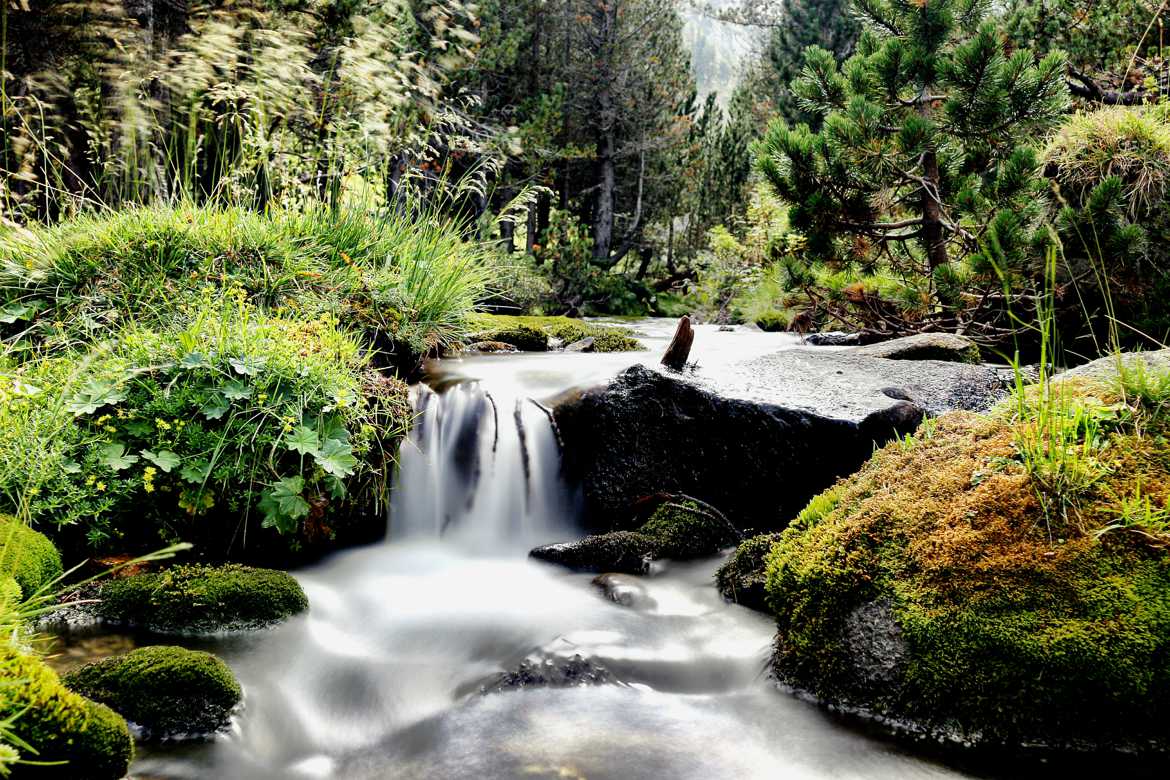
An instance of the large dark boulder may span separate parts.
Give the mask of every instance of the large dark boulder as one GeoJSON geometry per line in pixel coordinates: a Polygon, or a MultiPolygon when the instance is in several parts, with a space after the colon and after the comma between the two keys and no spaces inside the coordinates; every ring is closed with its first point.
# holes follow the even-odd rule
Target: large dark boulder
{"type": "Polygon", "coordinates": [[[581,482],[592,527],[607,530],[638,525],[629,508],[644,497],[665,492],[690,495],[722,509],[739,527],[780,528],[812,497],[840,477],[852,473],[872,454],[874,446],[916,429],[923,417],[954,409],[985,410],[1003,394],[1003,380],[993,371],[984,367],[932,361],[895,361],[836,352],[791,349],[734,365],[717,378],[695,377],[639,366],[627,369],[609,384],[561,398],[553,410],[564,444],[565,473],[581,482]]]}

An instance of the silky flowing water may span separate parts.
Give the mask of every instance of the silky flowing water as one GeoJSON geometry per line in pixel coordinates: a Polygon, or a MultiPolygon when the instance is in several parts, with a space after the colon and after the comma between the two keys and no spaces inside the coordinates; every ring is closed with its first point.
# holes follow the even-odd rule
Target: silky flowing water
{"type": "MultiPolygon", "coordinates": [[[[718,560],[663,565],[655,575],[634,581],[631,606],[608,600],[586,575],[572,574],[526,558],[534,545],[580,536],[577,498],[560,477],[557,440],[540,401],[567,389],[601,381],[634,362],[658,359],[673,326],[663,320],[633,323],[651,351],[639,354],[595,355],[562,353],[454,358],[431,365],[429,384],[415,389],[418,420],[403,450],[384,543],[342,552],[296,574],[310,598],[310,611],[272,630],[187,643],[218,653],[237,672],[246,698],[230,732],[209,743],[142,747],[132,776],[142,778],[667,778],[925,778],[957,776],[952,771],[844,727],[814,706],[776,688],[765,670],[775,627],[766,616],[723,602],[711,583],[718,560]],[[527,659],[565,659],[578,655],[608,669],[618,682],[594,686],[481,693],[483,685],[527,659]]],[[[701,327],[693,355],[703,371],[717,371],[722,363],[799,345],[792,336],[701,327]]]]}

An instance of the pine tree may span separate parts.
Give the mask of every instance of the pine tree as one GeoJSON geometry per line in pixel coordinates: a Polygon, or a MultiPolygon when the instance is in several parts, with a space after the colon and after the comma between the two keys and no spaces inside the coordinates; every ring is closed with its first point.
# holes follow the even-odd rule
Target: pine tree
{"type": "Polygon", "coordinates": [[[1036,154],[1027,144],[1056,121],[1068,104],[1063,55],[1054,52],[1038,62],[1028,50],[1005,53],[1004,37],[987,17],[987,0],[855,0],[854,7],[866,25],[856,53],[840,66],[829,50],[817,47],[807,50],[805,76],[793,86],[803,105],[824,122],[820,132],[776,120],[757,149],[759,170],[780,196],[791,204],[791,224],[807,236],[810,257],[821,260],[881,262],[903,274],[930,278],[937,302],[954,294],[955,260],[969,260],[966,270],[989,270],[979,265],[989,244],[994,244],[996,261],[1022,262],[1030,244],[1031,220],[1043,195],[1036,154]]]}
{"type": "Polygon", "coordinates": [[[768,76],[773,85],[775,108],[779,115],[791,123],[810,121],[811,117],[802,110],[791,88],[792,83],[800,77],[806,48],[816,46],[831,52],[839,62],[852,53],[862,26],[848,8],[848,0],[783,0],[780,11],[781,17],[769,38],[765,53],[769,71],[768,76]]]}

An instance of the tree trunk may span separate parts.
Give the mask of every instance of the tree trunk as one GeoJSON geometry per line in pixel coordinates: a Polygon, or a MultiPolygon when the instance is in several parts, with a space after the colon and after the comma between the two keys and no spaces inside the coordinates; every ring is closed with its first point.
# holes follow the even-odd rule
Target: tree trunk
{"type": "MultiPolygon", "coordinates": [[[[922,166],[924,179],[921,196],[921,208],[923,219],[923,238],[927,254],[930,271],[947,264],[948,258],[943,229],[940,198],[940,174],[937,151],[932,148],[924,153],[922,166]]],[[[918,113],[929,121],[931,113],[929,85],[924,85],[919,94],[918,113]]]]}
{"type": "Polygon", "coordinates": [[[597,193],[593,218],[594,263],[607,268],[612,265],[610,258],[613,241],[616,181],[616,108],[613,92],[614,80],[611,72],[615,33],[616,11],[613,3],[596,2],[593,13],[599,43],[598,66],[595,78],[598,85],[597,100],[598,140],[597,193]]]}

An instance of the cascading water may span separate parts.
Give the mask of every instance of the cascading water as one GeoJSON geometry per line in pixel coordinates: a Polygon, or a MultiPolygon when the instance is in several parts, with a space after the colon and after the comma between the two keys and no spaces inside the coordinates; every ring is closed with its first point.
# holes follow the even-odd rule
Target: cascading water
{"type": "Polygon", "coordinates": [[[530,549],[538,540],[571,534],[576,524],[576,502],[559,476],[559,446],[546,407],[522,395],[488,391],[477,381],[459,382],[440,394],[421,384],[413,390],[417,417],[409,439],[400,453],[400,467],[391,498],[389,534],[393,539],[443,539],[485,550],[530,549]]]}
{"type": "MultiPolygon", "coordinates": [[[[666,565],[658,575],[625,583],[633,596],[625,607],[607,600],[586,575],[571,574],[527,559],[529,547],[576,536],[576,500],[560,478],[556,437],[545,412],[531,399],[597,381],[647,356],[554,354],[487,357],[442,362],[431,371],[435,389],[415,390],[419,417],[401,455],[386,542],[343,552],[297,574],[310,599],[310,611],[272,630],[192,643],[215,652],[231,665],[245,689],[245,704],[231,733],[207,744],[143,748],[133,777],[244,780],[278,778],[586,778],[600,780],[949,777],[953,773],[843,728],[814,707],[777,690],[764,673],[775,627],[767,617],[721,601],[710,580],[717,561],[666,565]],[[590,687],[525,689],[481,694],[481,689],[528,658],[561,660],[578,655],[609,672],[610,682],[590,687]]],[[[726,334],[703,328],[697,358],[709,367],[733,356],[793,346],[792,338],[778,334],[726,334]]],[[[669,336],[671,323],[643,323],[656,354],[669,336]]]]}

